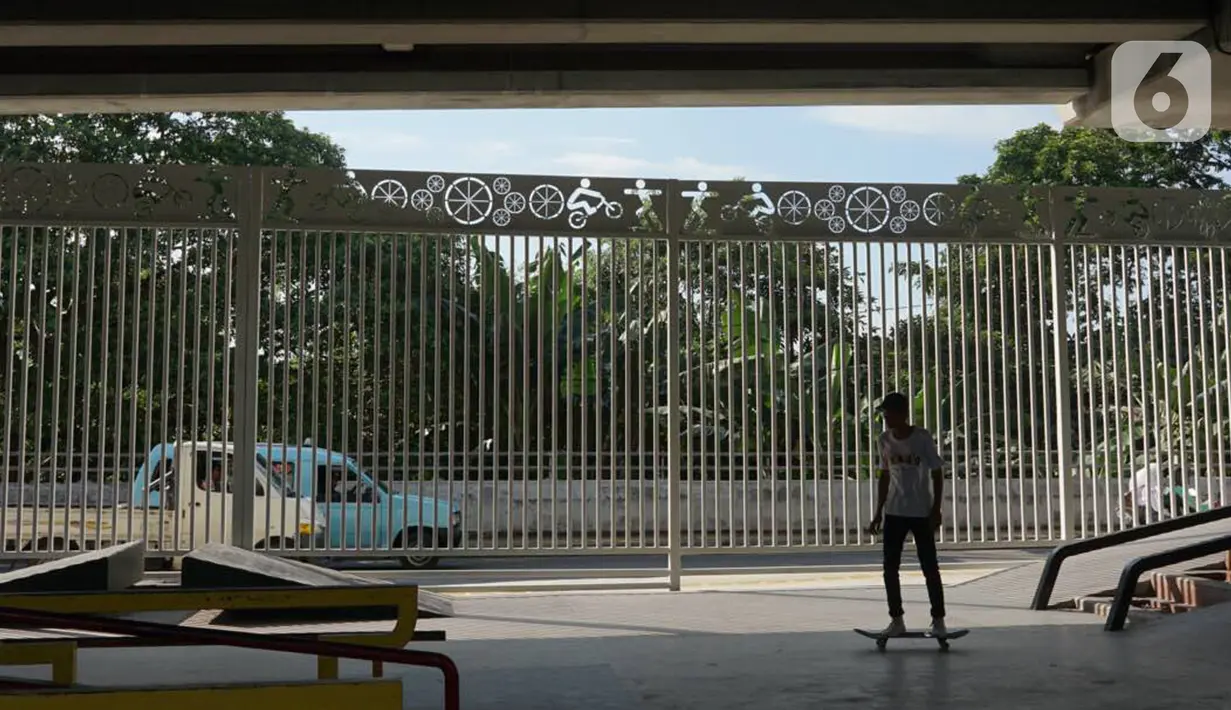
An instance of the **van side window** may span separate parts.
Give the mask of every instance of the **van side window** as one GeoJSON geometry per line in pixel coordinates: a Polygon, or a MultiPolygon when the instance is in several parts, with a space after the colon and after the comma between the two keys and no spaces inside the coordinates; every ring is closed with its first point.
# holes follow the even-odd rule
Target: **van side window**
{"type": "Polygon", "coordinates": [[[318,502],[329,502],[331,495],[330,470],[330,466],[326,464],[321,464],[316,467],[315,474],[313,480],[313,497],[318,502]]]}
{"type": "Polygon", "coordinates": [[[176,491],[174,458],[164,457],[155,462],[149,474],[148,481],[148,491],[152,493],[157,492],[161,493],[160,504],[164,507],[174,507],[176,491]]]}
{"type": "Polygon", "coordinates": [[[164,484],[164,479],[169,479],[173,476],[174,470],[174,460],[170,458],[161,458],[153,463],[148,476],[148,489],[151,493],[163,490],[164,484]]]}
{"type": "Polygon", "coordinates": [[[359,494],[359,479],[344,466],[322,465],[317,466],[314,484],[314,497],[319,502],[357,502],[359,494]]]}
{"type": "Polygon", "coordinates": [[[295,473],[295,467],[294,463],[281,461],[272,463],[267,466],[270,480],[288,496],[293,497],[298,497],[298,482],[295,473]]]}
{"type": "MultiPolygon", "coordinates": [[[[195,458],[196,486],[201,490],[214,493],[232,493],[232,487],[235,470],[235,462],[234,455],[229,452],[225,453],[217,451],[197,451],[195,458]],[[225,458],[225,481],[224,478],[224,456],[225,458]]],[[[265,488],[258,479],[254,493],[259,496],[265,496],[265,488]]],[[[257,471],[261,471],[264,467],[257,465],[257,471]]]]}
{"type": "Polygon", "coordinates": [[[224,481],[223,461],[221,452],[197,451],[194,460],[197,487],[201,490],[216,493],[230,492],[231,461],[228,461],[226,477],[224,481]]]}

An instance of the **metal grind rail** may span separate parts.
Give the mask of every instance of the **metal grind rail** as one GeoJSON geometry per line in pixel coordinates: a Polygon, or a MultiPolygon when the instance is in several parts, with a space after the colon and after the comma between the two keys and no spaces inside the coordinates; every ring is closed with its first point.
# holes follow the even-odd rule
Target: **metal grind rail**
{"type": "Polygon", "coordinates": [[[1104,627],[1104,631],[1120,631],[1124,628],[1140,577],[1147,572],[1231,550],[1231,535],[1224,535],[1193,544],[1166,550],[1132,560],[1123,569],[1114,599],[1104,627]]]}
{"type": "Polygon", "coordinates": [[[17,628],[53,628],[129,635],[137,638],[169,640],[178,645],[222,646],[342,658],[434,668],[442,672],[444,679],[444,710],[460,710],[460,677],[456,664],[446,655],[440,653],[403,649],[372,647],[294,637],[271,637],[241,632],[181,627],[172,625],[132,620],[37,611],[0,606],[0,627],[17,628]]]}
{"type": "Polygon", "coordinates": [[[1170,519],[1093,538],[1077,540],[1055,547],[1047,557],[1030,609],[1047,610],[1062,565],[1067,559],[1079,555],[1109,548],[1224,520],[1231,518],[1231,507],[1223,507],[1170,519]]]}

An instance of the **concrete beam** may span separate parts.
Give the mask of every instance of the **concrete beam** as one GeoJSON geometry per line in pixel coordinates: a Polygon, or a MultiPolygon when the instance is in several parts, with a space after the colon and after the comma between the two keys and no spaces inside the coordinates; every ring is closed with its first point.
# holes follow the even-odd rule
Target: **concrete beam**
{"type": "MultiPolygon", "coordinates": [[[[1088,89],[1068,104],[1066,124],[1090,127],[1112,128],[1110,107],[1112,102],[1111,57],[1115,48],[1109,47],[1097,55],[1092,62],[1090,84],[1088,89]]],[[[1211,88],[1212,108],[1212,128],[1231,129],[1231,56],[1212,50],[1211,55],[1212,84],[1211,88]]],[[[1154,93],[1151,89],[1164,90],[1165,75],[1156,75],[1143,83],[1143,95],[1148,96],[1154,93]]],[[[1194,36],[1196,40],[1211,46],[1214,41],[1207,31],[1194,36]]],[[[1174,106],[1172,110],[1164,112],[1161,117],[1170,120],[1179,120],[1174,106]]]]}
{"type": "Polygon", "coordinates": [[[805,3],[794,0],[763,0],[753,3],[742,0],[550,0],[469,0],[462,2],[370,2],[359,0],[343,3],[289,3],[282,0],[213,0],[207,3],[168,3],[163,0],[128,0],[122,3],[0,3],[0,22],[105,23],[152,21],[182,22],[199,21],[285,21],[296,20],[326,22],[364,21],[372,23],[421,22],[606,21],[618,20],[639,22],[724,20],[741,22],[758,20],[807,21],[877,20],[884,21],[999,21],[1028,22],[1063,20],[1106,22],[1178,19],[1203,21],[1208,15],[1208,0],[1170,0],[1165,3],[1133,3],[1120,0],[1033,0],[1029,2],[988,2],[984,0],[952,0],[921,2],[914,0],[863,0],[851,3],[805,3]]]}
{"type": "Polygon", "coordinates": [[[552,108],[854,104],[987,104],[1063,104],[1087,87],[1084,69],[881,69],[832,69],[600,71],[420,71],[211,74],[0,75],[0,113],[83,112],[474,108],[552,108]]]}
{"type": "Polygon", "coordinates": [[[924,44],[1075,43],[1097,45],[1147,39],[1184,37],[1203,28],[1200,20],[1144,19],[1137,21],[1069,20],[1015,21],[908,21],[802,20],[780,21],[754,19],[737,21],[635,22],[558,21],[377,23],[367,22],[244,22],[0,24],[0,47],[208,46],[317,46],[362,45],[383,46],[505,44],[829,44],[924,44]]]}

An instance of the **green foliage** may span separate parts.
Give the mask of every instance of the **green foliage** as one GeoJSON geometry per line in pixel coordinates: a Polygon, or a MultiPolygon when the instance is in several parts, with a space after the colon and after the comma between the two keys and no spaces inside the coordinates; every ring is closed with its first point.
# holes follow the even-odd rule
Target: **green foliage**
{"type": "MultiPolygon", "coordinates": [[[[227,286],[234,263],[234,236],[229,230],[31,227],[3,226],[0,236],[0,335],[5,353],[2,390],[8,450],[38,459],[56,453],[144,453],[153,442],[166,437],[224,439],[229,422],[233,295],[227,286]]],[[[4,161],[282,166],[342,168],[345,153],[327,137],[299,129],[280,112],[247,114],[103,114],[0,117],[0,155],[4,161]]],[[[282,274],[286,266],[275,266],[271,273],[282,274]]],[[[262,379],[262,392],[269,391],[269,381],[262,379]]]]}
{"type": "Polygon", "coordinates": [[[203,113],[75,114],[8,116],[0,117],[0,162],[220,165],[341,168],[345,166],[344,150],[328,137],[296,127],[282,112],[254,113],[203,113]]]}
{"type": "MultiPolygon", "coordinates": [[[[1195,459],[1194,451],[1208,453],[1203,428],[1217,400],[1229,402],[1226,340],[1198,324],[1226,323],[1229,307],[1224,284],[1213,283],[1218,251],[1145,246],[1138,248],[1084,246],[1067,248],[1061,277],[1066,298],[1062,307],[1069,344],[1069,371],[1074,390],[1070,408],[1079,456],[1093,471],[1112,471],[1113,463],[1107,449],[1118,450],[1115,466],[1129,467],[1149,450],[1155,456],[1195,459]],[[1192,393],[1208,393],[1197,404],[1192,393]],[[1199,381],[1179,384],[1201,373],[1199,381]]],[[[979,324],[974,313],[947,297],[930,323],[914,323],[914,329],[942,329],[955,310],[965,323],[966,351],[977,346],[1026,354],[1009,365],[994,361],[983,373],[961,364],[938,363],[931,379],[943,386],[956,381],[958,391],[985,391],[996,407],[985,431],[1003,432],[1011,449],[1021,451],[1041,441],[1054,444],[1056,429],[1050,406],[1018,426],[1017,415],[1033,392],[1034,402],[1045,402],[1052,384],[1049,350],[1057,326],[1049,287],[1053,274],[1047,247],[976,246],[946,250],[937,265],[904,267],[928,290],[955,283],[967,302],[990,304],[996,317],[979,324]],[[1039,437],[1045,426],[1051,429],[1048,438],[1039,437]],[[1034,372],[1020,369],[1033,360],[1034,372]],[[1037,324],[1028,338],[1025,325],[1037,324]],[[1009,423],[996,426],[996,417],[1009,423]]],[[[1055,129],[1039,124],[998,143],[996,159],[985,174],[962,176],[965,184],[1044,185],[1145,188],[1226,189],[1226,173],[1231,164],[1231,135],[1219,130],[1192,144],[1129,143],[1107,130],[1076,128],[1055,129]]],[[[1216,438],[1225,436],[1228,428],[1220,421],[1213,428],[1216,438]]]]}
{"type": "Polygon", "coordinates": [[[1019,132],[997,143],[997,157],[985,174],[961,176],[958,181],[967,184],[986,183],[1004,185],[1060,185],[1084,187],[1116,187],[1213,189],[1226,187],[1225,173],[1231,168],[1231,135],[1224,131],[1214,131],[1201,140],[1186,144],[1152,143],[1134,143],[1122,140],[1110,130],[1068,127],[1058,131],[1045,123],[1019,132]]]}

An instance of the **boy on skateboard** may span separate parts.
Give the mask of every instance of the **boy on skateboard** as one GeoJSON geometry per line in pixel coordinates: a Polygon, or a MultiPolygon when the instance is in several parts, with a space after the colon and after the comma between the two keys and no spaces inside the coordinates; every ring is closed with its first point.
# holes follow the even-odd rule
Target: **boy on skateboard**
{"type": "Polygon", "coordinates": [[[914,538],[921,568],[926,581],[932,619],[930,634],[943,637],[946,633],[943,583],[940,574],[934,535],[940,524],[943,487],[942,462],[931,434],[925,429],[911,425],[909,418],[910,404],[905,395],[894,392],[885,396],[877,408],[882,414],[886,430],[879,437],[881,460],[879,473],[877,509],[868,529],[871,534],[883,533],[883,574],[891,622],[881,634],[885,637],[899,636],[906,631],[899,575],[903,547],[908,533],[914,538]]]}

